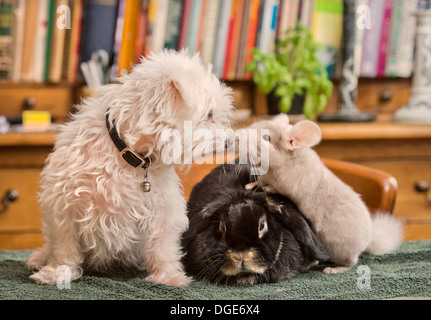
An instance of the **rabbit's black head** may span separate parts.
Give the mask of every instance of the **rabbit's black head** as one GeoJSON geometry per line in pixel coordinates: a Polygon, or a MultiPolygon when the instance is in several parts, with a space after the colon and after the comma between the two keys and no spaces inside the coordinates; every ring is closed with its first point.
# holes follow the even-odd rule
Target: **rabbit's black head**
{"type": "Polygon", "coordinates": [[[254,284],[264,282],[276,282],[305,270],[316,260],[322,261],[327,259],[327,254],[313,233],[308,222],[295,205],[286,197],[254,190],[248,191],[244,187],[249,181],[247,177],[248,171],[239,172],[229,167],[215,169],[195,187],[188,202],[189,228],[183,236],[183,246],[185,254],[183,260],[186,272],[198,279],[219,283],[254,284]]]}

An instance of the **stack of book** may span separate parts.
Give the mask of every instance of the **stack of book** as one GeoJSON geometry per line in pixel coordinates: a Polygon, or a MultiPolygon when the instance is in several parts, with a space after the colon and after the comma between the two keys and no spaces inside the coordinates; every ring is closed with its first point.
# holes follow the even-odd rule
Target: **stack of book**
{"type": "MultiPolygon", "coordinates": [[[[342,38],[342,0],[0,0],[0,80],[19,82],[73,82],[80,78],[80,63],[94,59],[94,52],[106,51],[111,69],[105,70],[104,81],[110,81],[115,77],[130,71],[133,65],[139,62],[142,56],[168,48],[179,50],[187,47],[190,53],[200,52],[203,62],[212,64],[217,75],[224,80],[246,80],[251,78],[245,67],[250,60],[252,48],[257,47],[266,52],[274,52],[276,42],[282,37],[287,29],[294,27],[300,22],[310,29],[316,42],[323,44],[321,57],[331,76],[336,76],[337,65],[342,38]]],[[[420,8],[424,9],[430,7],[430,0],[357,0],[357,35],[355,68],[361,77],[410,77],[412,72],[414,44],[415,20],[411,13],[420,8]]]]}

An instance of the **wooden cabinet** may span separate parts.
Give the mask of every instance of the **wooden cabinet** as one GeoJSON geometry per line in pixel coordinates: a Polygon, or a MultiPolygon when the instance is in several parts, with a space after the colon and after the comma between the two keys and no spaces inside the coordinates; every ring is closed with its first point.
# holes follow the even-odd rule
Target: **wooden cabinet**
{"type": "Polygon", "coordinates": [[[39,247],[42,243],[42,236],[40,232],[41,224],[41,215],[37,201],[37,194],[39,190],[40,173],[46,158],[52,148],[55,137],[54,131],[47,133],[14,133],[0,134],[0,202],[8,190],[15,190],[18,194],[17,199],[9,204],[7,208],[1,202],[0,207],[4,209],[0,214],[0,249],[25,249],[39,247]]]}
{"type": "Polygon", "coordinates": [[[73,85],[69,84],[55,84],[51,85],[41,84],[12,84],[9,83],[0,85],[0,115],[11,116],[20,116],[24,109],[49,111],[56,122],[63,122],[67,117],[71,110],[71,107],[74,102],[73,99],[73,85]]]}

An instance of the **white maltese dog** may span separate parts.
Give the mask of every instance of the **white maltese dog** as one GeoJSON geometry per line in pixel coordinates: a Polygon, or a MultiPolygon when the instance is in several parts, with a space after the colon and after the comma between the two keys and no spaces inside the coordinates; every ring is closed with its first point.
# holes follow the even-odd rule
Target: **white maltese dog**
{"type": "Polygon", "coordinates": [[[105,86],[97,97],[85,100],[72,117],[71,121],[63,126],[42,173],[40,199],[43,222],[42,230],[45,241],[44,246],[32,252],[27,262],[29,269],[38,271],[29,276],[38,283],[54,284],[64,281],[64,270],[68,270],[69,281],[79,278],[85,270],[102,270],[115,266],[125,266],[148,271],[148,281],[177,286],[186,286],[192,280],[185,275],[180,259],[182,255],[179,239],[188,226],[185,200],[180,180],[175,170],[175,164],[184,164],[184,159],[191,159],[193,153],[201,156],[203,151],[218,151],[230,143],[230,138],[212,138],[210,134],[202,135],[202,130],[213,133],[220,128],[229,128],[229,118],[232,107],[232,91],[218,80],[210,68],[205,68],[197,55],[190,57],[187,52],[164,51],[158,54],[153,54],[136,66],[130,74],[120,77],[116,83],[105,86]],[[199,140],[192,134],[191,130],[201,132],[199,140]]]}

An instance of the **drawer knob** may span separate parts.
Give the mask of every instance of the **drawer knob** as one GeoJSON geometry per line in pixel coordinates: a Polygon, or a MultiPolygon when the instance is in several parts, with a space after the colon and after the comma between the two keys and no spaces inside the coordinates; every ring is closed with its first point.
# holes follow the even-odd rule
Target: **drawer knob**
{"type": "Polygon", "coordinates": [[[2,213],[6,211],[8,209],[10,204],[18,199],[19,195],[19,193],[17,190],[13,189],[8,189],[3,196],[0,206],[0,213],[2,213]]]}
{"type": "Polygon", "coordinates": [[[28,97],[24,100],[22,106],[24,111],[25,110],[31,110],[35,108],[36,102],[35,98],[30,96],[31,97],[28,97]]]}
{"type": "Polygon", "coordinates": [[[420,193],[424,193],[425,195],[425,200],[429,203],[431,204],[431,198],[429,194],[430,186],[428,182],[424,180],[417,180],[414,185],[416,191],[420,193]]]}

